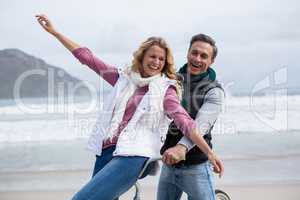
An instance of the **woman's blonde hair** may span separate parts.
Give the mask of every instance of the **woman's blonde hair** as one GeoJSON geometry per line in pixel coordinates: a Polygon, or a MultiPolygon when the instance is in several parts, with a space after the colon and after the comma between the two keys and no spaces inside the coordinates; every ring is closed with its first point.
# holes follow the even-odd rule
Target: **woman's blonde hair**
{"type": "Polygon", "coordinates": [[[132,63],[131,70],[135,72],[140,73],[139,69],[142,65],[143,59],[146,52],[151,46],[156,45],[161,48],[165,50],[166,54],[166,60],[165,65],[162,70],[162,73],[166,75],[169,79],[176,80],[177,82],[176,87],[176,91],[178,96],[181,97],[181,87],[177,78],[176,71],[174,64],[174,60],[172,52],[169,46],[163,38],[159,37],[149,37],[146,41],[142,42],[138,49],[138,50],[133,53],[133,58],[132,63]]]}

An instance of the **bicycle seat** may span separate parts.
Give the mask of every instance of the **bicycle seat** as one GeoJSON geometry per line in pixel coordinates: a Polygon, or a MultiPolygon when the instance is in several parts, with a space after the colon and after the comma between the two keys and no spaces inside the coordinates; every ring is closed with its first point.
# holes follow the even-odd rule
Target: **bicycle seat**
{"type": "Polygon", "coordinates": [[[159,163],[158,161],[162,159],[160,158],[152,158],[148,159],[143,168],[140,174],[138,179],[141,179],[147,176],[148,175],[153,176],[157,175],[157,174],[159,170],[159,163]]]}

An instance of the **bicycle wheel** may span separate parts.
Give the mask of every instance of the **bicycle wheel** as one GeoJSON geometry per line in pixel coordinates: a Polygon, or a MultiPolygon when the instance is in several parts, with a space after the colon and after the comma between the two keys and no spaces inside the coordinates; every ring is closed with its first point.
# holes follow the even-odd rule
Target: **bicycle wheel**
{"type": "Polygon", "coordinates": [[[216,199],[219,200],[230,200],[230,198],[228,194],[221,190],[217,189],[215,191],[216,199]]]}

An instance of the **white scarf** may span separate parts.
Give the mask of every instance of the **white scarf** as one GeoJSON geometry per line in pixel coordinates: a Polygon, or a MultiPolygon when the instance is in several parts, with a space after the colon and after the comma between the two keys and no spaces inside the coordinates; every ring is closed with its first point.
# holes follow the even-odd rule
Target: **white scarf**
{"type": "Polygon", "coordinates": [[[158,74],[147,78],[143,78],[140,74],[132,71],[128,71],[130,72],[127,72],[129,77],[129,82],[126,88],[120,94],[117,100],[116,101],[113,111],[112,117],[110,122],[110,126],[107,137],[108,138],[112,139],[116,134],[119,126],[123,118],[127,103],[130,98],[134,93],[138,86],[139,87],[143,87],[147,85],[149,85],[148,92],[149,92],[151,109],[155,109],[159,108],[160,104],[158,103],[163,100],[163,96],[162,96],[160,91],[162,87],[161,86],[162,80],[163,78],[161,74],[158,74]]]}

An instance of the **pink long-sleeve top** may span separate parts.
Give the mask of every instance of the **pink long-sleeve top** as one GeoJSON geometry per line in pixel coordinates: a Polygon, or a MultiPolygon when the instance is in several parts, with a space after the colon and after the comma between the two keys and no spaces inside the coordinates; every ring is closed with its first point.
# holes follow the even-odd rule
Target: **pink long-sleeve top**
{"type": "MultiPolygon", "coordinates": [[[[192,129],[193,129],[197,126],[194,121],[185,110],[181,106],[179,100],[177,96],[175,87],[170,85],[166,92],[164,99],[163,105],[164,111],[169,117],[173,119],[176,125],[181,131],[184,135],[188,136],[192,129]]],[[[82,47],[76,49],[72,51],[73,54],[82,64],[86,65],[98,74],[111,85],[114,86],[118,79],[119,75],[117,68],[113,66],[109,65],[105,63],[100,59],[95,56],[88,48],[82,47]]],[[[119,125],[117,133],[112,139],[108,139],[103,142],[103,149],[113,145],[117,144],[118,137],[122,130],[126,127],[136,110],[142,98],[148,90],[148,85],[143,87],[138,87],[135,91],[133,95],[128,100],[122,120],[119,125]]]]}

